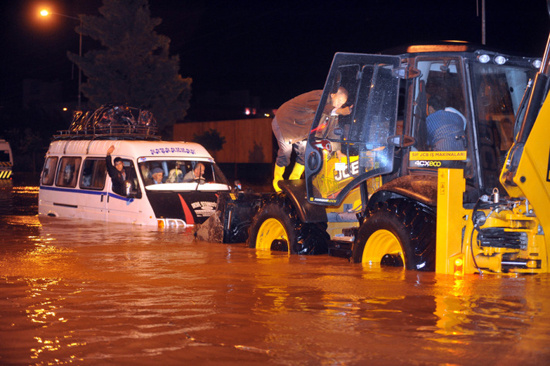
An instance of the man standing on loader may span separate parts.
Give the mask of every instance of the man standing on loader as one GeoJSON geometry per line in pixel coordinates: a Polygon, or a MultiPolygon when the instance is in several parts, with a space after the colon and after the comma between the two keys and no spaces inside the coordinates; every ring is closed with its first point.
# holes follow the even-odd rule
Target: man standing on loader
{"type": "MultiPolygon", "coordinates": [[[[276,192],[281,192],[277,182],[283,179],[283,175],[286,167],[290,164],[290,159],[293,148],[296,154],[296,162],[288,180],[295,180],[300,178],[305,169],[304,164],[304,159],[306,144],[306,139],[310,131],[311,126],[322,95],[322,90],[315,90],[300,95],[286,102],[276,111],[275,116],[272,122],[272,129],[279,146],[274,171],[273,186],[276,192]]],[[[350,107],[343,107],[348,98],[348,91],[344,88],[340,86],[336,92],[330,94],[330,100],[327,106],[332,109],[324,112],[328,114],[339,115],[350,115],[350,107]]]]}

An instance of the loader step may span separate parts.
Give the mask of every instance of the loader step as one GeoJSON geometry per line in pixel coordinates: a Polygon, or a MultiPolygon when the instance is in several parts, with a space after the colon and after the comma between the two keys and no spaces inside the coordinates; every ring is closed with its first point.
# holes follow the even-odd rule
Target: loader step
{"type": "Polygon", "coordinates": [[[351,237],[338,237],[330,241],[328,249],[328,254],[331,256],[345,258],[350,258],[352,255],[352,246],[353,240],[347,240],[351,237]],[[338,240],[344,238],[346,240],[338,240]]]}

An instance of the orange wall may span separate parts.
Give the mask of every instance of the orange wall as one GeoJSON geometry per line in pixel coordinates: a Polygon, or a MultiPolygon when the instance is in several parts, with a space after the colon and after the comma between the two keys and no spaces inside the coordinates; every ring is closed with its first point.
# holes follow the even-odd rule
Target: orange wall
{"type": "Polygon", "coordinates": [[[222,150],[215,152],[209,151],[218,163],[273,163],[273,148],[271,124],[272,118],[259,118],[254,119],[202,122],[180,123],[174,125],[174,130],[173,137],[175,141],[193,141],[194,135],[200,135],[211,129],[215,129],[222,136],[226,138],[222,150]]]}

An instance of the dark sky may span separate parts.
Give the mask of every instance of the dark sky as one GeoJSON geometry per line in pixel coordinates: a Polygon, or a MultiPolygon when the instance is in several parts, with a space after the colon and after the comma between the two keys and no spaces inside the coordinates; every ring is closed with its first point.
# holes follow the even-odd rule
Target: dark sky
{"type": "MultiPolygon", "coordinates": [[[[481,8],[481,0],[433,0],[356,0],[346,1],[322,0],[314,1],[288,0],[254,1],[224,0],[150,0],[151,16],[163,18],[163,23],[155,30],[171,39],[171,54],[179,54],[181,61],[180,74],[185,77],[192,77],[194,91],[249,89],[253,95],[261,96],[263,106],[276,107],[297,94],[322,87],[334,53],[339,51],[373,53],[399,45],[450,39],[481,43],[481,9],[477,15],[476,5],[481,8]]],[[[51,3],[57,12],[75,16],[81,13],[97,15],[101,0],[46,1],[26,0],[2,0],[0,5],[2,34],[1,75],[3,85],[0,102],[5,103],[21,97],[18,86],[23,78],[37,78],[47,80],[66,80],[72,78],[72,67],[66,56],[67,50],[78,53],[78,35],[73,31],[78,21],[58,17],[53,24],[40,23],[36,15],[40,3],[51,3]]],[[[542,55],[550,27],[545,0],[486,0],[486,30],[487,46],[527,55],[542,55]]],[[[94,43],[85,37],[84,52],[94,43]]]]}

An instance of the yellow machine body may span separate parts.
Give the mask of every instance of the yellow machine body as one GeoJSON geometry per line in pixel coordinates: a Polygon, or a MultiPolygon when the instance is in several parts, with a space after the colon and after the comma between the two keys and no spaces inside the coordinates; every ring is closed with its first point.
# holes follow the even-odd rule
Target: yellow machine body
{"type": "MultiPolygon", "coordinates": [[[[460,275],[478,273],[547,273],[549,269],[547,241],[539,219],[532,204],[526,199],[511,200],[506,204],[496,204],[491,208],[477,209],[464,209],[462,201],[462,196],[465,186],[462,170],[456,169],[439,169],[438,185],[437,242],[436,247],[436,273],[460,275]]],[[[549,206],[546,207],[543,214],[547,214],[549,206]]],[[[537,197],[541,192],[536,192],[537,197]]]]}

